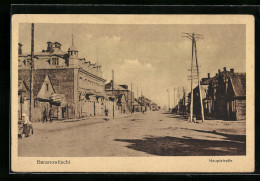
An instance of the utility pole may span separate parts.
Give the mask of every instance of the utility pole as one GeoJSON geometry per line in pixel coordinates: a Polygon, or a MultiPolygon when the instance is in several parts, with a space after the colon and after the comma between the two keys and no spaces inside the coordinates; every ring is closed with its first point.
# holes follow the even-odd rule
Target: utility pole
{"type": "Polygon", "coordinates": [[[132,113],[132,81],[131,83],[131,115],[132,113]]]}
{"type": "Polygon", "coordinates": [[[175,95],[175,86],[174,89],[174,108],[176,106],[175,95]]]}
{"type": "Polygon", "coordinates": [[[167,89],[168,95],[168,108],[170,111],[170,98],[169,89],[167,89]]]}
{"type": "Polygon", "coordinates": [[[195,43],[195,56],[196,60],[197,72],[198,82],[199,90],[200,100],[201,108],[201,112],[202,122],[204,122],[204,110],[202,98],[201,89],[200,80],[199,71],[198,60],[197,55],[196,40],[195,43]]]}
{"type": "Polygon", "coordinates": [[[183,85],[183,115],[185,115],[186,107],[185,99],[186,99],[185,93],[185,89],[183,85]]]}
{"type": "Polygon", "coordinates": [[[137,86],[137,101],[138,99],[138,84],[137,86]]]}
{"type": "Polygon", "coordinates": [[[201,89],[199,73],[199,68],[197,56],[197,52],[196,41],[200,39],[203,39],[203,35],[192,33],[183,33],[183,37],[185,37],[191,40],[192,42],[192,51],[191,66],[191,70],[190,68],[191,73],[190,77],[191,83],[191,92],[190,115],[190,120],[192,123],[193,115],[193,76],[197,77],[198,81],[199,92],[201,108],[201,112],[202,122],[204,122],[204,113],[202,100],[201,89]],[[195,56],[197,75],[193,75],[193,69],[194,53],[195,55],[195,56]]]}
{"type": "Polygon", "coordinates": [[[143,100],[142,89],[141,92],[141,111],[143,111],[142,104],[143,104],[143,100]]]}
{"type": "Polygon", "coordinates": [[[31,68],[30,75],[31,73],[30,80],[30,101],[29,114],[29,118],[32,123],[32,113],[34,105],[34,101],[33,88],[34,77],[33,73],[35,72],[33,72],[34,66],[34,23],[32,23],[31,28],[31,68]]]}
{"type": "Polygon", "coordinates": [[[114,104],[115,100],[114,91],[114,70],[112,70],[112,89],[113,103],[113,120],[114,118],[114,104]]]}
{"type": "Polygon", "coordinates": [[[96,63],[98,66],[98,48],[96,48],[96,63]]]}
{"type": "Polygon", "coordinates": [[[180,101],[180,96],[179,87],[178,87],[177,100],[178,107],[177,105],[178,109],[178,114],[180,114],[180,103],[179,105],[180,101]]]}

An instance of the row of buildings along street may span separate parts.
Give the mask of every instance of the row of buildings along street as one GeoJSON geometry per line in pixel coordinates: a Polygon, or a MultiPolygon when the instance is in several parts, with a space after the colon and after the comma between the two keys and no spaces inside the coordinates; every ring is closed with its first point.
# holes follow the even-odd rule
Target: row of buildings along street
{"type": "MultiPolygon", "coordinates": [[[[22,124],[27,116],[32,123],[34,132],[32,137],[28,130],[27,139],[19,139],[18,156],[46,156],[50,157],[85,156],[189,156],[246,155],[246,73],[221,63],[222,70],[216,67],[214,76],[210,65],[206,65],[202,73],[210,72],[207,77],[200,77],[196,41],[203,36],[199,34],[184,33],[184,37],[192,40],[192,49],[189,42],[178,45],[170,42],[168,38],[176,38],[176,42],[182,41],[173,36],[174,32],[181,34],[180,30],[174,26],[171,31],[163,25],[153,27],[164,36],[158,37],[146,33],[154,30],[148,25],[136,25],[132,26],[124,25],[109,25],[113,36],[109,38],[102,33],[96,34],[97,38],[93,42],[102,40],[111,43],[106,50],[117,49],[117,53],[110,52],[104,55],[103,66],[97,59],[95,63],[87,57],[79,56],[90,51],[81,52],[76,45],[82,45],[85,41],[75,42],[73,36],[67,45],[68,49],[64,49],[62,44],[55,39],[45,43],[45,48],[38,53],[39,48],[34,53],[34,46],[41,42],[34,41],[34,24],[32,24],[31,35],[31,45],[25,45],[31,48],[31,53],[23,51],[23,45],[18,43],[18,121],[20,126],[18,135],[23,138],[25,128],[28,124],[22,124]],[[184,68],[189,65],[190,55],[192,56],[190,74],[187,78],[184,68]],[[113,67],[121,68],[120,63],[126,65],[121,73],[114,72],[113,67]],[[170,105],[170,96],[172,88],[174,88],[174,104],[170,105]],[[188,48],[177,56],[181,50],[189,46],[193,52],[188,52],[188,48]],[[162,61],[154,57],[153,64],[149,60],[155,56],[162,57],[162,61]],[[132,78],[138,90],[133,92],[132,78]],[[118,55],[122,48],[121,45],[125,47],[120,59],[118,55]],[[175,88],[180,86],[182,91],[178,88],[178,97],[175,96],[175,88]],[[121,43],[119,37],[113,35],[115,31],[123,38],[121,43]],[[121,82],[115,80],[113,75],[120,77],[121,82]],[[111,72],[110,77],[102,71],[111,72]],[[166,106],[167,100],[166,89],[168,93],[168,107],[166,106]],[[174,56],[169,53],[175,48],[174,56]],[[116,58],[113,65],[107,65],[116,58]],[[135,28],[136,32],[130,32],[131,28],[135,28]],[[164,35],[161,31],[165,31],[169,36],[164,35]],[[189,90],[186,83],[191,83],[189,90]],[[127,58],[133,54],[131,61],[127,58]],[[133,57],[141,57],[142,61],[133,57]],[[143,50],[138,53],[138,47],[143,50]],[[127,72],[130,65],[132,70],[127,72]],[[133,73],[136,68],[138,74],[133,73]],[[129,32],[124,31],[129,27],[129,32]],[[175,82],[171,86],[169,82],[175,82]]],[[[107,31],[97,26],[91,33],[107,31]]],[[[207,54],[211,47],[205,43],[203,53],[207,54]]],[[[204,27],[206,32],[212,33],[213,29],[210,24],[210,28],[204,27]]],[[[233,25],[227,25],[227,29],[237,30],[233,25]]],[[[226,31],[222,26],[213,26],[221,31],[226,31]]],[[[210,60],[214,65],[219,65],[217,61],[210,60]]],[[[85,37],[85,31],[81,31],[81,37],[85,37]]],[[[232,55],[238,55],[235,47],[232,55]]],[[[96,25],[89,25],[88,31],[96,25]]],[[[66,25],[60,25],[61,29],[66,25]]],[[[37,37],[41,37],[39,31],[37,37]]],[[[22,41],[28,42],[28,38],[22,41]]],[[[225,45],[219,44],[219,48],[225,45]]],[[[204,57],[203,63],[207,62],[204,57]]]]}
{"type": "MultiPolygon", "coordinates": [[[[143,96],[136,98],[133,92],[130,90],[128,85],[123,85],[113,84],[113,80],[106,84],[106,80],[102,76],[102,66],[98,64],[93,64],[84,58],[78,57],[78,52],[74,45],[69,48],[67,52],[62,51],[60,43],[47,42],[47,48],[39,53],[35,53],[34,89],[33,93],[34,97],[33,121],[41,120],[44,109],[48,111],[53,108],[53,117],[56,119],[65,119],[78,118],[86,116],[90,116],[105,115],[105,110],[108,110],[108,114],[113,114],[113,100],[115,97],[115,114],[124,113],[136,112],[158,109],[158,105],[147,98],[143,96]]],[[[227,70],[225,66],[222,72],[219,68],[217,74],[211,77],[209,72],[207,77],[201,79],[202,94],[204,111],[206,117],[211,118],[231,120],[245,120],[246,112],[246,73],[238,73],[233,69],[227,70]]],[[[26,54],[22,53],[22,44],[19,44],[19,106],[19,118],[21,118],[23,113],[29,114],[30,88],[30,54],[26,54]]],[[[176,105],[172,111],[184,114],[189,113],[191,93],[183,95],[176,105]]],[[[194,114],[200,115],[199,87],[198,86],[193,89],[194,95],[194,114]]]]}
{"type": "MultiPolygon", "coordinates": [[[[221,72],[220,68],[215,75],[211,77],[210,73],[208,73],[208,77],[201,79],[201,92],[203,103],[204,114],[206,119],[211,119],[234,120],[238,121],[241,120],[246,120],[246,73],[236,72],[232,67],[229,71],[225,66],[221,72]]],[[[174,113],[181,114],[185,115],[190,112],[191,97],[191,93],[186,94],[184,92],[176,105],[172,110],[174,113]]],[[[201,120],[201,107],[199,93],[199,88],[197,85],[193,90],[194,99],[193,106],[193,111],[196,116],[201,120]]]]}
{"type": "MultiPolygon", "coordinates": [[[[44,110],[48,113],[51,112],[52,119],[60,120],[65,119],[81,118],[88,116],[97,116],[112,115],[114,110],[114,115],[123,114],[125,113],[157,110],[158,105],[142,95],[139,98],[135,97],[134,92],[130,90],[128,85],[119,85],[112,80],[106,84],[106,79],[103,78],[102,73],[102,67],[99,63],[94,63],[84,58],[79,57],[77,48],[74,45],[72,39],[72,46],[66,51],[62,51],[62,45],[58,42],[47,42],[46,49],[41,52],[34,52],[34,67],[33,74],[34,78],[33,85],[33,97],[32,120],[33,122],[42,121],[44,110]]],[[[19,97],[18,101],[19,107],[18,115],[21,120],[23,113],[29,115],[30,107],[30,97],[31,55],[22,52],[22,44],[19,43],[19,48],[18,52],[19,56],[18,62],[19,70],[19,91],[18,93],[19,97]]]]}

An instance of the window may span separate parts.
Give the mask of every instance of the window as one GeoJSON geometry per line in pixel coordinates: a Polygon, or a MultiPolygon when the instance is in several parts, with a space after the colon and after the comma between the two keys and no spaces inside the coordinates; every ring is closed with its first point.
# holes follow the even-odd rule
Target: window
{"type": "Polygon", "coordinates": [[[46,83],[46,90],[48,91],[49,90],[48,87],[48,83],[46,83]]]}
{"type": "Polygon", "coordinates": [[[59,59],[57,58],[52,58],[52,65],[59,65],[59,59]]]}

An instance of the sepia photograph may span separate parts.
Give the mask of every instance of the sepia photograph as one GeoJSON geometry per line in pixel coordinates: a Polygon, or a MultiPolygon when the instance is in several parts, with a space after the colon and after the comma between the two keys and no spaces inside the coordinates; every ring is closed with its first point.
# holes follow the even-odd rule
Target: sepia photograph
{"type": "MultiPolygon", "coordinates": [[[[254,145],[254,75],[253,45],[247,41],[253,41],[248,31],[253,32],[253,20],[248,16],[226,16],[226,23],[218,23],[223,17],[216,17],[216,23],[210,23],[214,17],[204,16],[199,18],[166,15],[156,16],[134,15],[136,16],[121,15],[114,19],[108,15],[81,16],[80,20],[73,16],[56,21],[60,16],[50,15],[30,18],[26,15],[16,16],[15,26],[13,28],[12,55],[12,105],[12,140],[12,150],[13,163],[22,159],[31,160],[24,165],[34,167],[32,161],[39,170],[43,171],[51,166],[79,164],[81,159],[91,164],[88,160],[96,157],[103,165],[107,158],[112,162],[117,159],[129,159],[133,166],[139,163],[134,159],[173,159],[176,168],[181,159],[186,160],[181,166],[185,171],[185,165],[193,165],[196,161],[186,162],[190,160],[203,158],[211,171],[213,167],[223,172],[227,166],[240,171],[253,171],[254,145]],[[236,164],[243,163],[244,159],[250,162],[250,166],[241,168],[236,164]]],[[[99,170],[114,171],[113,166],[103,166],[99,170]]],[[[136,168],[128,171],[148,171],[144,165],[140,170],[136,168]]],[[[76,170],[77,166],[70,171],[79,171],[84,168],[76,170]]],[[[116,165],[126,171],[123,166],[116,165]]],[[[16,164],[17,169],[22,164],[16,164]]]]}

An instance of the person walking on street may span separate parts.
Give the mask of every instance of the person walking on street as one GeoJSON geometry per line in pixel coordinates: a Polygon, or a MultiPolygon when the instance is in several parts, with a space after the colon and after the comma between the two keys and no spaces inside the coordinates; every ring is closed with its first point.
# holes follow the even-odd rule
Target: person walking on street
{"type": "Polygon", "coordinates": [[[108,109],[105,109],[105,116],[108,116],[108,109]]]}
{"type": "Polygon", "coordinates": [[[47,112],[46,108],[44,108],[43,115],[43,121],[42,121],[44,124],[44,121],[48,122],[47,112]]]}
{"type": "Polygon", "coordinates": [[[53,120],[52,119],[52,108],[50,108],[49,113],[49,118],[51,124],[53,120]]]}

